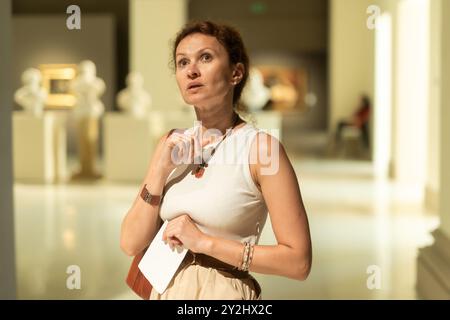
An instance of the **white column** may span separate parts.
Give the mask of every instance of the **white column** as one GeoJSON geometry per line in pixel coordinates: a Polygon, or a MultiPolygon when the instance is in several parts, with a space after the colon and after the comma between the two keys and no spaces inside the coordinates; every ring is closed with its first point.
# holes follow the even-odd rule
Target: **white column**
{"type": "Polygon", "coordinates": [[[130,67],[132,71],[137,71],[141,72],[144,78],[145,89],[151,94],[153,102],[153,108],[157,110],[165,110],[180,107],[182,104],[173,71],[169,68],[169,62],[171,58],[171,41],[175,38],[176,32],[185,24],[187,17],[187,4],[185,0],[130,0],[130,67]]]}
{"type": "Polygon", "coordinates": [[[16,299],[16,294],[15,249],[14,231],[13,190],[12,153],[12,102],[13,92],[11,86],[11,70],[10,66],[11,56],[11,4],[10,0],[0,1],[0,41],[2,44],[0,47],[0,63],[2,66],[2,72],[0,72],[0,281],[0,300],[7,299],[16,299]]]}
{"type": "Polygon", "coordinates": [[[439,148],[440,138],[440,122],[439,122],[441,91],[440,81],[441,73],[441,45],[440,41],[441,29],[441,0],[432,0],[430,7],[430,90],[428,116],[428,137],[427,145],[428,149],[427,156],[427,171],[425,191],[425,203],[429,209],[435,211],[438,209],[439,181],[439,172],[440,158],[439,148]]]}
{"type": "Polygon", "coordinates": [[[428,57],[429,39],[429,0],[400,0],[397,8],[396,53],[395,74],[396,90],[394,109],[395,114],[394,119],[395,123],[393,134],[394,143],[393,158],[393,175],[396,180],[406,186],[420,199],[423,195],[423,189],[425,184],[427,131],[429,71],[428,57]]]}
{"type": "Polygon", "coordinates": [[[388,177],[391,157],[392,123],[391,117],[392,113],[392,16],[390,12],[383,12],[381,16],[376,20],[377,27],[375,31],[375,88],[374,107],[372,112],[374,129],[373,130],[373,155],[374,171],[377,178],[384,179],[388,177]]]}
{"type": "MultiPolygon", "coordinates": [[[[440,90],[440,120],[439,135],[440,161],[439,180],[440,188],[439,207],[440,225],[437,230],[432,232],[434,240],[433,244],[428,247],[420,249],[418,258],[417,277],[417,285],[418,295],[420,298],[435,299],[450,299],[450,196],[450,171],[447,165],[450,163],[450,150],[448,147],[450,144],[450,90],[440,90]]],[[[441,23],[442,29],[439,33],[441,58],[441,73],[440,88],[448,88],[450,85],[450,40],[447,33],[450,32],[450,22],[445,15],[450,12],[450,1],[445,1],[440,2],[442,7],[440,11],[441,23]]]]}

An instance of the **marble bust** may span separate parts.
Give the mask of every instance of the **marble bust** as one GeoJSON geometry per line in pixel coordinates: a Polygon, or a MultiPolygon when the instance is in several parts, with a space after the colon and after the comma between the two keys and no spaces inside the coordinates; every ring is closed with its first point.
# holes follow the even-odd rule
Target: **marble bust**
{"type": "Polygon", "coordinates": [[[243,91],[242,95],[242,99],[245,105],[252,111],[256,111],[262,109],[271,98],[271,90],[264,85],[263,77],[260,71],[255,68],[251,68],[249,72],[249,81],[243,91]]]}
{"type": "Polygon", "coordinates": [[[144,89],[143,84],[144,83],[142,75],[138,72],[132,72],[127,75],[126,81],[127,87],[121,91],[119,93],[117,97],[117,103],[120,109],[125,112],[130,114],[138,118],[142,118],[147,115],[152,103],[151,97],[149,93],[144,89]]]}
{"type": "Polygon", "coordinates": [[[33,68],[29,68],[24,71],[21,78],[23,86],[16,91],[14,97],[15,102],[23,108],[27,112],[34,115],[36,117],[41,117],[43,113],[45,102],[47,98],[47,92],[41,85],[41,81],[42,77],[41,72],[37,69],[33,68]]]}
{"type": "Polygon", "coordinates": [[[88,59],[79,63],[78,68],[78,76],[73,80],[72,89],[76,98],[76,107],[74,110],[75,116],[82,118],[94,118],[98,119],[103,114],[105,109],[100,97],[105,92],[105,85],[104,81],[96,76],[96,67],[94,63],[88,59]]]}
{"type": "Polygon", "coordinates": [[[80,163],[80,169],[73,177],[73,179],[85,178],[96,179],[101,177],[96,168],[96,162],[99,139],[99,123],[105,108],[99,97],[105,92],[105,85],[104,81],[96,76],[96,67],[94,63],[88,59],[79,63],[78,68],[78,76],[72,81],[72,89],[76,98],[76,106],[74,110],[74,115],[76,120],[78,152],[80,163]]]}

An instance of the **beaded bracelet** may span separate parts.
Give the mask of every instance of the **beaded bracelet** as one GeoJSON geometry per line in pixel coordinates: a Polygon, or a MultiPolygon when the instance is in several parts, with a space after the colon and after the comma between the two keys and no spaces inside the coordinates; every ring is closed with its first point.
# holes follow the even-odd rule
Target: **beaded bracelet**
{"type": "Polygon", "coordinates": [[[243,271],[248,271],[249,269],[249,267],[253,257],[254,245],[255,244],[251,244],[250,247],[248,254],[248,259],[247,257],[246,262],[243,268],[243,271]]]}
{"type": "Polygon", "coordinates": [[[249,269],[249,267],[252,261],[254,253],[254,246],[256,245],[252,244],[251,247],[250,256],[247,269],[249,269]]]}
{"type": "Polygon", "coordinates": [[[240,269],[244,269],[246,264],[247,264],[248,259],[249,255],[249,252],[250,246],[249,242],[246,242],[245,245],[246,245],[244,253],[243,263],[242,264],[242,268],[240,269]]]}
{"type": "Polygon", "coordinates": [[[244,249],[242,258],[242,262],[239,267],[238,269],[242,271],[247,262],[248,258],[249,251],[250,245],[250,243],[248,242],[244,242],[244,249]]]}

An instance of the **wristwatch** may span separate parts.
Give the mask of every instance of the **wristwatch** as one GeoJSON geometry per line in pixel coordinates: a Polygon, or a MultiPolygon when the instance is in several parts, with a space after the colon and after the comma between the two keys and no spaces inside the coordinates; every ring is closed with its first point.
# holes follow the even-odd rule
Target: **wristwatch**
{"type": "Polygon", "coordinates": [[[146,185],[148,184],[145,184],[140,194],[141,198],[146,202],[153,205],[159,205],[161,201],[161,196],[159,195],[153,195],[147,190],[146,185]]]}

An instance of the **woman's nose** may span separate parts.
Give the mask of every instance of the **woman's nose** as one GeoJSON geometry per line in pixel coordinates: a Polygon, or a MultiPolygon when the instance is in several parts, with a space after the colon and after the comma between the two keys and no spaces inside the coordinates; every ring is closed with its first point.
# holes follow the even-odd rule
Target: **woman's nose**
{"type": "Polygon", "coordinates": [[[195,66],[191,66],[188,70],[187,74],[190,79],[194,79],[198,77],[200,75],[199,71],[195,66]]]}

